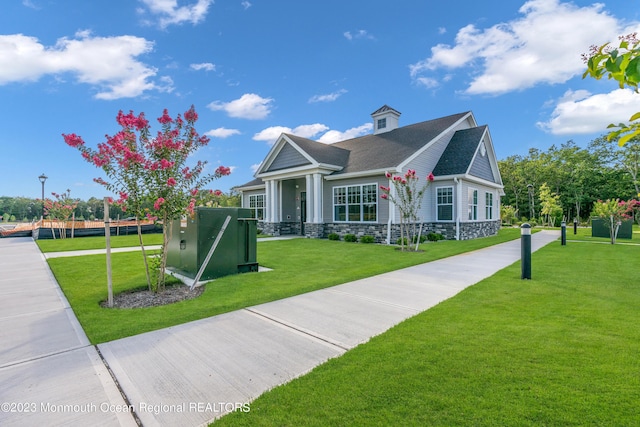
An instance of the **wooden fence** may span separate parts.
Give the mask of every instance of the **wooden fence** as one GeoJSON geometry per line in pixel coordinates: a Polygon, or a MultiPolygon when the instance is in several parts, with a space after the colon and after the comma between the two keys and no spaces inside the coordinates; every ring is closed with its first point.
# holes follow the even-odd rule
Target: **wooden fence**
{"type": "MultiPolygon", "coordinates": [[[[63,230],[63,235],[68,235],[68,229],[73,236],[75,230],[94,229],[104,229],[105,225],[104,221],[71,220],[67,221],[58,221],[45,219],[28,223],[18,223],[11,229],[0,229],[0,235],[3,237],[10,237],[10,236],[40,229],[46,229],[63,230]]],[[[119,229],[125,227],[136,227],[137,224],[135,220],[110,220],[111,229],[116,228],[116,234],[119,234],[119,229]]],[[[149,226],[154,224],[152,221],[144,220],[139,223],[143,226],[149,226]]]]}

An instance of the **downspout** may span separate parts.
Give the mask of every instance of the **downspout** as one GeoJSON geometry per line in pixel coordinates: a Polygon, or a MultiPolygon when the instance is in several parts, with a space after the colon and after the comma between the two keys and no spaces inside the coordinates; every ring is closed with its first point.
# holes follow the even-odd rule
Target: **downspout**
{"type": "Polygon", "coordinates": [[[462,182],[456,177],[454,177],[454,181],[457,185],[456,196],[456,240],[460,240],[460,222],[461,202],[462,182]]]}

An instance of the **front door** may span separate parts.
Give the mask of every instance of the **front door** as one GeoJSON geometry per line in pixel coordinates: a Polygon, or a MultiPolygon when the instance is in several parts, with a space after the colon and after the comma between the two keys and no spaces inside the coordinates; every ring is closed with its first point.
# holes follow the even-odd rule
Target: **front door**
{"type": "Polygon", "coordinates": [[[306,192],[301,192],[300,195],[300,208],[301,212],[300,216],[301,222],[301,235],[304,236],[305,234],[305,230],[306,214],[307,216],[306,209],[306,192]]]}

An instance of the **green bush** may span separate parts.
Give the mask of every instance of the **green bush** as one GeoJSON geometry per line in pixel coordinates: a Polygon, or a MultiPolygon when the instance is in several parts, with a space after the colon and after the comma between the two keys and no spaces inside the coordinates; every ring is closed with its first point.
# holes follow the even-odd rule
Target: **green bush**
{"type": "Polygon", "coordinates": [[[357,237],[353,234],[346,234],[344,237],[344,241],[347,242],[357,242],[357,237]]]}
{"type": "Polygon", "coordinates": [[[407,241],[408,242],[407,238],[398,238],[396,241],[396,245],[400,245],[405,244],[403,245],[408,245],[407,241]]]}
{"type": "MultiPolygon", "coordinates": [[[[421,234],[420,237],[420,243],[424,243],[427,239],[427,236],[421,234]]],[[[418,238],[417,235],[413,237],[412,241],[414,244],[416,243],[418,238]]]]}
{"type": "Polygon", "coordinates": [[[363,243],[373,243],[375,242],[375,238],[373,236],[365,235],[360,238],[360,242],[363,243]]]}
{"type": "Polygon", "coordinates": [[[340,240],[340,236],[338,234],[334,233],[330,233],[328,236],[328,239],[331,240],[337,241],[340,240]]]}
{"type": "Polygon", "coordinates": [[[441,234],[432,232],[427,235],[427,240],[433,242],[441,240],[444,240],[444,236],[441,234]]]}

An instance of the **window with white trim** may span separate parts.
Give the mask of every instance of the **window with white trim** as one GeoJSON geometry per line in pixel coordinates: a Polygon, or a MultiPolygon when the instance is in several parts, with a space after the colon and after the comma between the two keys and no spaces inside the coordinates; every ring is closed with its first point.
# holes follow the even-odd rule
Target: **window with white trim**
{"type": "Polygon", "coordinates": [[[493,193],[489,192],[485,193],[485,217],[488,221],[489,220],[493,219],[493,193]]]}
{"type": "Polygon", "coordinates": [[[254,217],[259,220],[264,220],[264,216],[265,194],[257,194],[255,195],[249,195],[249,208],[253,211],[254,217]]]}
{"type": "Polygon", "coordinates": [[[378,129],[382,129],[386,128],[386,118],[382,118],[377,120],[377,127],[378,129]]]}
{"type": "Polygon", "coordinates": [[[377,199],[378,197],[376,184],[333,187],[334,222],[377,222],[377,199]]]}
{"type": "Polygon", "coordinates": [[[468,197],[468,220],[478,220],[478,190],[473,189],[469,188],[468,197]]]}
{"type": "Polygon", "coordinates": [[[453,187],[438,187],[437,190],[437,200],[436,204],[437,208],[437,221],[449,221],[453,220],[453,187]]]}

